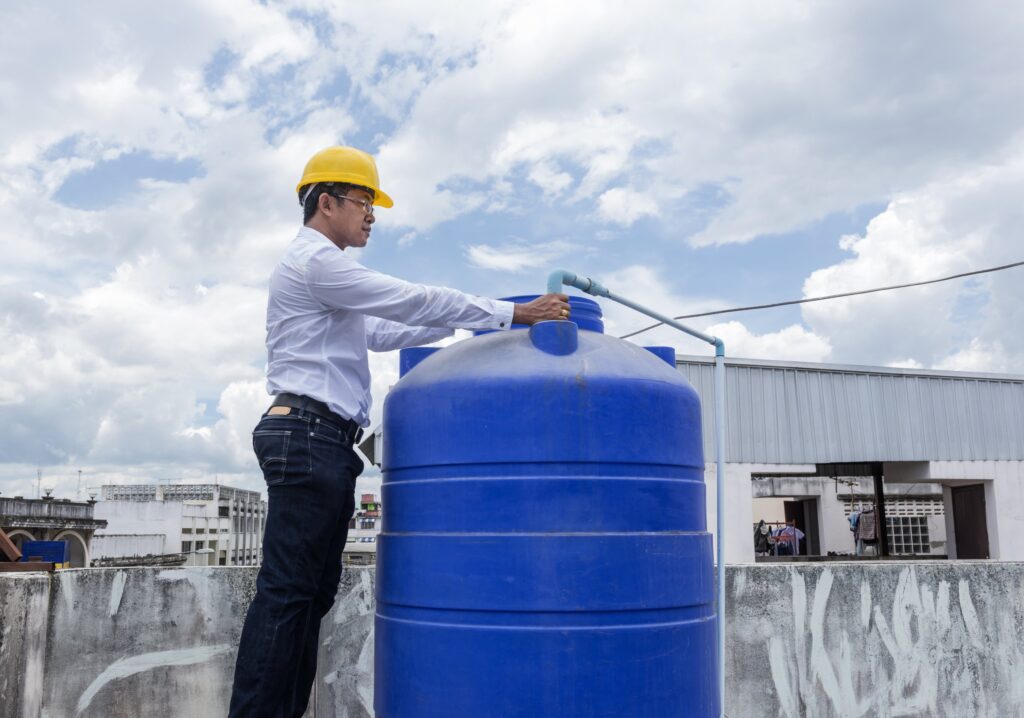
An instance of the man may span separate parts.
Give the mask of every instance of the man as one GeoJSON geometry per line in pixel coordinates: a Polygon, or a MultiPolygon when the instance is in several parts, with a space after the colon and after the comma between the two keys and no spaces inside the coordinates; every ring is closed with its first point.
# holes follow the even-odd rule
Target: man
{"type": "Polygon", "coordinates": [[[364,466],[351,447],[369,422],[370,390],[367,350],[386,351],[429,343],[452,334],[453,329],[509,329],[512,323],[525,324],[569,317],[568,296],[550,293],[528,303],[516,304],[471,296],[452,289],[415,285],[360,266],[345,249],[366,246],[375,221],[374,206],[392,207],[392,199],[380,189],[376,164],[370,155],[351,147],[330,147],[311,157],[297,187],[305,222],[271,275],[267,318],[268,390],[275,398],[253,433],[253,445],[268,487],[269,504],[263,544],[263,561],[240,641],[229,716],[300,717],[305,710],[315,676],[320,622],[333,604],[341,572],[341,556],[354,506],[355,483],[364,466]]]}

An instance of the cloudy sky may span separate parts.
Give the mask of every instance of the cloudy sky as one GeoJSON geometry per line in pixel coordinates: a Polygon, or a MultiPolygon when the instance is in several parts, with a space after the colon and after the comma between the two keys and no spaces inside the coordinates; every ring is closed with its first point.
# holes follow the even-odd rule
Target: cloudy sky
{"type": "MultiPolygon", "coordinates": [[[[248,2],[242,0],[148,3],[7,3],[0,13],[0,234],[6,260],[0,267],[0,494],[35,496],[37,468],[58,496],[74,496],[81,468],[85,488],[113,481],[208,480],[261,489],[249,433],[267,401],[263,381],[266,278],[301,222],[294,188],[308,155],[329,144],[353,144],[374,153],[395,208],[381,211],[362,262],[406,279],[495,296],[542,291],[547,271],[560,266],[591,277],[673,315],[920,280],[1024,259],[1024,42],[1024,6],[1002,2],[586,2],[248,2]]],[[[696,325],[724,337],[733,356],[1024,373],[1024,268],[968,280],[866,297],[708,319],[696,325]]],[[[376,405],[397,375],[397,355],[374,356],[376,405]]],[[[705,347],[659,329],[633,339],[702,354],[705,347]]],[[[608,332],[619,334],[647,325],[645,318],[608,306],[608,332]]]]}

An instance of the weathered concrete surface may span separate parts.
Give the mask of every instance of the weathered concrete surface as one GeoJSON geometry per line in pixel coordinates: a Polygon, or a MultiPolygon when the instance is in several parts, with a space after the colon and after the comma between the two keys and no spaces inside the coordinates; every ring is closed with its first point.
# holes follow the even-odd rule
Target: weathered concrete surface
{"type": "MultiPolygon", "coordinates": [[[[899,716],[1002,717],[1024,716],[1024,564],[989,562],[886,562],[731,566],[728,572],[727,712],[730,718],[776,716],[895,718],[899,716]]],[[[255,568],[170,568],[64,570],[54,575],[0,575],[0,718],[180,716],[218,718],[226,714],[236,647],[245,611],[254,589],[255,568]]],[[[345,570],[335,607],[325,620],[321,631],[320,676],[308,716],[354,718],[372,717],[374,569],[352,568],[345,570]]]]}
{"type": "Polygon", "coordinates": [[[321,628],[321,646],[318,658],[319,679],[315,689],[315,713],[307,712],[317,717],[358,718],[372,718],[374,645],[374,570],[369,568],[346,568],[333,611],[325,618],[321,628]]]}
{"type": "MultiPolygon", "coordinates": [[[[191,718],[220,718],[227,713],[236,649],[246,609],[255,589],[256,568],[162,568],[67,570],[53,574],[0,574],[0,718],[70,718],[74,716],[112,718],[184,716],[191,718]]],[[[346,569],[334,608],[323,623],[319,682],[307,716],[369,717],[372,703],[372,655],[373,569],[346,569]]]]}
{"type": "Polygon", "coordinates": [[[114,716],[166,715],[170,706],[177,715],[200,716],[226,714],[226,697],[242,620],[253,586],[253,572],[204,568],[144,569],[97,569],[56,573],[50,613],[43,716],[114,716]]]}
{"type": "Polygon", "coordinates": [[[826,717],[830,716],[883,718],[893,716],[1007,717],[1024,716],[1024,564],[984,562],[891,562],[875,564],[848,563],[742,566],[728,571],[727,714],[733,716],[826,717]]]}
{"type": "Polygon", "coordinates": [[[46,574],[4,574],[0,583],[0,716],[38,716],[41,707],[46,644],[50,583],[46,574]]]}

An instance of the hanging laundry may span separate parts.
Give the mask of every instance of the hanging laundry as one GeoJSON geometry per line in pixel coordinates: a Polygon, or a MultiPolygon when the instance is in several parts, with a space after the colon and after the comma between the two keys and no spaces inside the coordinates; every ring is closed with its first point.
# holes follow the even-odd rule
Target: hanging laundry
{"type": "Polygon", "coordinates": [[[756,554],[766,554],[770,552],[773,544],[773,540],[770,528],[764,520],[762,519],[754,529],[754,546],[756,554]]]}

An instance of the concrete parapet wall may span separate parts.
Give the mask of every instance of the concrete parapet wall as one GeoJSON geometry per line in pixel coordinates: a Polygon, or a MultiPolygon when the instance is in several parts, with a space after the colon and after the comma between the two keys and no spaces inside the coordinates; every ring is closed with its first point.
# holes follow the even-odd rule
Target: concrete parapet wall
{"type": "MultiPolygon", "coordinates": [[[[728,575],[727,713],[732,718],[744,716],[1012,716],[1024,714],[1024,564],[981,562],[889,562],[731,566],[728,575]]],[[[255,568],[71,569],[53,575],[0,574],[0,717],[23,718],[162,716],[218,717],[226,714],[235,652],[245,610],[254,589],[255,568]]],[[[372,716],[373,622],[373,568],[347,568],[336,603],[321,632],[320,677],[308,716],[358,718],[372,716]]]]}
{"type": "MultiPolygon", "coordinates": [[[[174,716],[222,718],[227,712],[236,649],[247,606],[255,589],[256,568],[196,568],[69,569],[53,574],[0,574],[0,718],[62,718],[81,717],[126,718],[174,716]]],[[[372,700],[372,651],[373,575],[371,570],[346,570],[334,609],[325,620],[320,656],[321,676],[309,715],[367,717],[372,700]]]]}
{"type": "Polygon", "coordinates": [[[1024,714],[1024,564],[987,562],[889,562],[873,563],[783,564],[732,567],[728,572],[727,712],[729,716],[844,717],[934,716],[999,718],[1024,714]]]}

